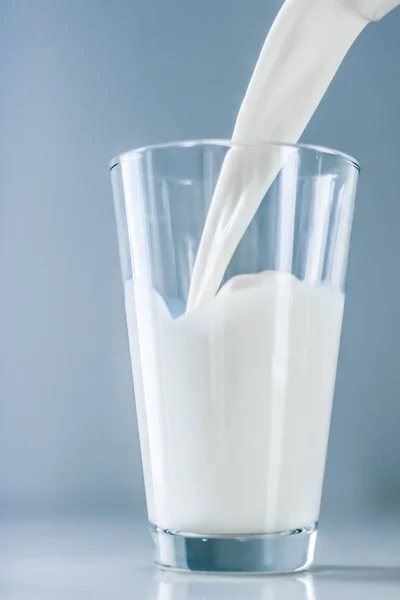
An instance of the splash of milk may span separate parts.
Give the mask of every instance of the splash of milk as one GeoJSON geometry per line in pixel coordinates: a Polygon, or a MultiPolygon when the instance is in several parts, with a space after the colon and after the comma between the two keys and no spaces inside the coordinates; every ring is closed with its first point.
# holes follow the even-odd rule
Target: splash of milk
{"type": "MultiPolygon", "coordinates": [[[[266,39],[238,115],[232,138],[234,144],[264,142],[268,140],[297,143],[350,47],[370,20],[378,20],[400,3],[400,0],[286,0],[266,39]]],[[[255,153],[237,145],[227,153],[208,213],[193,272],[188,300],[187,310],[191,310],[215,296],[233,254],[265,194],[291,151],[271,146],[255,153]]]]}

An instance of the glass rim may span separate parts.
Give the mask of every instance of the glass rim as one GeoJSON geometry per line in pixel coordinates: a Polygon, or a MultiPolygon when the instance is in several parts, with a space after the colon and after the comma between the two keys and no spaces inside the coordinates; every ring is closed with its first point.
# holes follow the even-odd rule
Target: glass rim
{"type": "Polygon", "coordinates": [[[110,161],[109,166],[110,171],[122,161],[141,155],[149,151],[183,148],[189,148],[208,145],[230,148],[236,147],[241,148],[264,148],[268,147],[285,148],[307,151],[311,151],[321,155],[327,155],[339,158],[351,165],[359,172],[360,168],[359,162],[349,154],[327,147],[318,145],[301,143],[290,143],[270,141],[250,143],[238,143],[228,139],[207,138],[205,139],[197,139],[177,141],[147,145],[130,150],[116,156],[110,161]]]}

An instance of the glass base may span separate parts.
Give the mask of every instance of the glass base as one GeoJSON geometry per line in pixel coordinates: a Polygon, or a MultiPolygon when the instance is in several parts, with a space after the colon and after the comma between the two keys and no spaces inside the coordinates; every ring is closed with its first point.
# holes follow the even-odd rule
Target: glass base
{"type": "Polygon", "coordinates": [[[281,533],[260,535],[238,535],[214,536],[162,530],[153,524],[149,524],[156,551],[155,561],[159,567],[176,571],[204,572],[213,573],[267,574],[295,572],[305,570],[312,564],[317,533],[317,523],[314,526],[281,533]]]}

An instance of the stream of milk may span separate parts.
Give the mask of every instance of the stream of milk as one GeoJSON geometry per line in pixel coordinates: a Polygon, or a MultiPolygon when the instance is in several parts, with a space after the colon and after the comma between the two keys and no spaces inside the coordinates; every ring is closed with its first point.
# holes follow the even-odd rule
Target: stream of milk
{"type": "MultiPolygon", "coordinates": [[[[399,0],[286,0],[266,39],[238,115],[231,142],[239,144],[267,141],[297,143],[326,91],[349,48],[370,20],[378,19],[399,4],[399,0]]],[[[188,311],[215,296],[231,258],[267,190],[273,182],[288,154],[272,147],[258,154],[259,169],[246,161],[254,161],[254,152],[249,156],[245,148],[235,147],[227,155],[214,194],[206,221],[192,276],[187,307],[188,311]]]]}

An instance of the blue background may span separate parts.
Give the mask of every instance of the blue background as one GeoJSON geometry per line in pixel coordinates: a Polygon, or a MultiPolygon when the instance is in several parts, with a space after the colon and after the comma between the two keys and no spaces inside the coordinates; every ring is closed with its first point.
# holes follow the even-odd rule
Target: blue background
{"type": "MultiPolygon", "coordinates": [[[[144,500],[108,163],[114,155],[137,146],[186,138],[230,136],[240,102],[266,34],[281,4],[280,0],[113,0],[0,0],[0,514],[7,516],[100,514],[144,514],[144,500]]],[[[400,283],[400,167],[399,163],[400,117],[400,13],[398,9],[380,23],[369,25],[350,52],[305,133],[302,141],[331,146],[354,155],[362,165],[349,269],[345,317],[322,517],[326,522],[397,513],[400,500],[400,401],[400,330],[399,307],[400,283]]]]}

